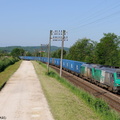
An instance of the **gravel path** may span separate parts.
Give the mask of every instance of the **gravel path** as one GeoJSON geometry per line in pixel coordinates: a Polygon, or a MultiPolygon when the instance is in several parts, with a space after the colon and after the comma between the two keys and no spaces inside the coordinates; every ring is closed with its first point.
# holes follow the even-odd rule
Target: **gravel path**
{"type": "Polygon", "coordinates": [[[9,80],[5,86],[0,93],[0,119],[7,120],[53,120],[53,118],[50,112],[49,107],[47,103],[46,99],[41,88],[41,86],[36,74],[33,66],[31,62],[29,61],[23,61],[20,67],[19,68],[9,80]]]}

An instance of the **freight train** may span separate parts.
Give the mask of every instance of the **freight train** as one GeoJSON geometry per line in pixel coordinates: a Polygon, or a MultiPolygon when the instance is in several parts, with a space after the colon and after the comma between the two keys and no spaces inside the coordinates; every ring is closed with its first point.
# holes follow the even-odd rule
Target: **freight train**
{"type": "MultiPolygon", "coordinates": [[[[73,60],[63,59],[62,64],[62,69],[72,73],[80,77],[84,78],[89,81],[97,85],[105,88],[112,92],[116,93],[120,92],[120,70],[119,68],[115,68],[101,65],[86,63],[86,62],[75,61],[73,60]]],[[[46,57],[40,57],[24,56],[20,56],[20,59],[29,60],[35,60],[40,61],[46,63],[48,62],[48,58],[46,57]]],[[[62,61],[58,58],[50,58],[49,62],[50,64],[55,66],[60,67],[60,61],[62,61]]]]}

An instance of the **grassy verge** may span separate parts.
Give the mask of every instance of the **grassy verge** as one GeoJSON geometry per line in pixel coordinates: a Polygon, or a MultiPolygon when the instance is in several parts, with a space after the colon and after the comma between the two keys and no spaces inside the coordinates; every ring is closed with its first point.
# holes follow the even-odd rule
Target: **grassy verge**
{"type": "MultiPolygon", "coordinates": [[[[86,104],[82,107],[85,108],[86,108],[86,106],[86,105],[90,107],[91,108],[87,108],[88,109],[92,109],[96,115],[97,114],[99,117],[97,119],[100,117],[103,120],[120,120],[120,115],[113,110],[109,108],[108,104],[102,100],[94,97],[95,96],[92,96],[84,91],[77,88],[73,85],[64,79],[59,77],[59,76],[54,70],[50,71],[49,75],[48,73],[47,75],[51,77],[51,78],[47,78],[50,80],[52,77],[53,79],[54,78],[67,88],[81,101],[81,99],[85,102],[82,102],[86,104]]],[[[78,103],[78,105],[80,109],[76,107],[73,108],[79,110],[79,113],[81,108],[81,107],[79,105],[78,103]]],[[[45,65],[41,63],[41,64],[44,68],[45,70],[46,68],[46,66],[45,65]]],[[[89,116],[87,112],[86,112],[85,116],[89,116]]],[[[73,96],[69,96],[69,99],[73,99],[71,97],[73,96]]],[[[61,89],[58,90],[61,92],[61,89]]],[[[94,119],[96,120],[96,118],[92,118],[94,119]]],[[[78,118],[81,120],[83,119],[78,118]]],[[[83,116],[85,115],[83,114],[82,114],[83,116]]],[[[72,110],[72,105],[71,108],[72,110]]],[[[70,119],[72,120],[71,117],[70,119]]],[[[58,97],[57,95],[56,97],[58,97]]],[[[82,111],[81,113],[83,113],[82,111]]],[[[91,118],[90,116],[89,118],[91,118]]],[[[88,118],[86,119],[88,120],[88,118]]],[[[72,104],[73,106],[73,103],[72,104]]],[[[74,114],[73,115],[74,117],[74,114]]]]}
{"type": "MultiPolygon", "coordinates": [[[[98,98],[96,98],[88,93],[82,90],[81,90],[75,86],[73,85],[63,78],[59,78],[61,77],[53,70],[51,70],[47,75],[54,78],[64,85],[65,86],[70,89],[70,91],[80,98],[80,99],[84,100],[85,103],[94,110],[96,114],[97,114],[102,118],[100,119],[107,120],[120,120],[120,114],[119,114],[115,111],[110,108],[106,102],[98,98]]],[[[44,64],[41,65],[45,68],[44,64]]]]}
{"type": "Polygon", "coordinates": [[[11,65],[18,61],[19,61],[19,59],[14,57],[15,58],[11,57],[2,57],[4,58],[0,59],[0,72],[4,71],[5,69],[6,68],[11,65]]]}
{"type": "Polygon", "coordinates": [[[14,65],[11,65],[8,67],[2,72],[0,72],[0,90],[2,88],[12,74],[17,70],[21,63],[21,61],[16,62],[14,65]]]}
{"type": "Polygon", "coordinates": [[[88,93],[82,90],[81,90],[70,83],[63,78],[59,78],[61,77],[54,71],[49,71],[51,72],[47,73],[47,75],[56,79],[57,80],[69,89],[71,89],[69,90],[81,99],[84,100],[87,105],[91,108],[92,108],[95,113],[99,115],[101,119],[106,120],[120,120],[120,115],[109,107],[107,103],[101,99],[97,98],[96,98],[88,93]]]}
{"type": "MultiPolygon", "coordinates": [[[[51,77],[47,75],[46,74],[46,65],[42,64],[42,66],[37,63],[34,61],[33,60],[33,64],[36,70],[37,75],[40,80],[41,84],[47,99],[53,115],[55,119],[56,120],[100,120],[100,116],[95,113],[87,104],[76,95],[73,93],[71,91],[68,87],[61,82],[56,80],[56,79],[51,77]]],[[[51,75],[54,74],[53,72],[49,74],[51,75]]]]}

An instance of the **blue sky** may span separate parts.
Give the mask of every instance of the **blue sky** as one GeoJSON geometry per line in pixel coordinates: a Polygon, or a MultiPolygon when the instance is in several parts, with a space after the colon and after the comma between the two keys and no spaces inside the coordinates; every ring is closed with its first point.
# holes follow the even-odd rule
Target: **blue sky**
{"type": "MultiPolygon", "coordinates": [[[[109,32],[114,33],[120,36],[120,0],[58,0],[5,0],[0,0],[0,47],[7,46],[37,46],[41,44],[48,44],[49,38],[49,34],[50,30],[67,30],[68,32],[68,41],[65,41],[65,46],[68,47],[72,46],[78,39],[81,39],[85,37],[93,40],[99,42],[99,40],[103,37],[103,33],[107,33],[109,32]]],[[[61,42],[59,40],[58,42],[52,41],[52,45],[61,46],[61,42]]]]}

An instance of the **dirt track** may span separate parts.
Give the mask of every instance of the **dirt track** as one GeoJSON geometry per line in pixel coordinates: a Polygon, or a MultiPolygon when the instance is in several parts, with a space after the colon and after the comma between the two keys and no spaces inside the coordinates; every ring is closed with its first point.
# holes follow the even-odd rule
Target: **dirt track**
{"type": "Polygon", "coordinates": [[[50,113],[48,105],[46,100],[44,96],[38,79],[33,66],[31,62],[29,61],[23,61],[20,67],[15,73],[9,80],[5,86],[0,93],[0,119],[2,118],[8,120],[53,120],[51,113],[50,113]]]}

